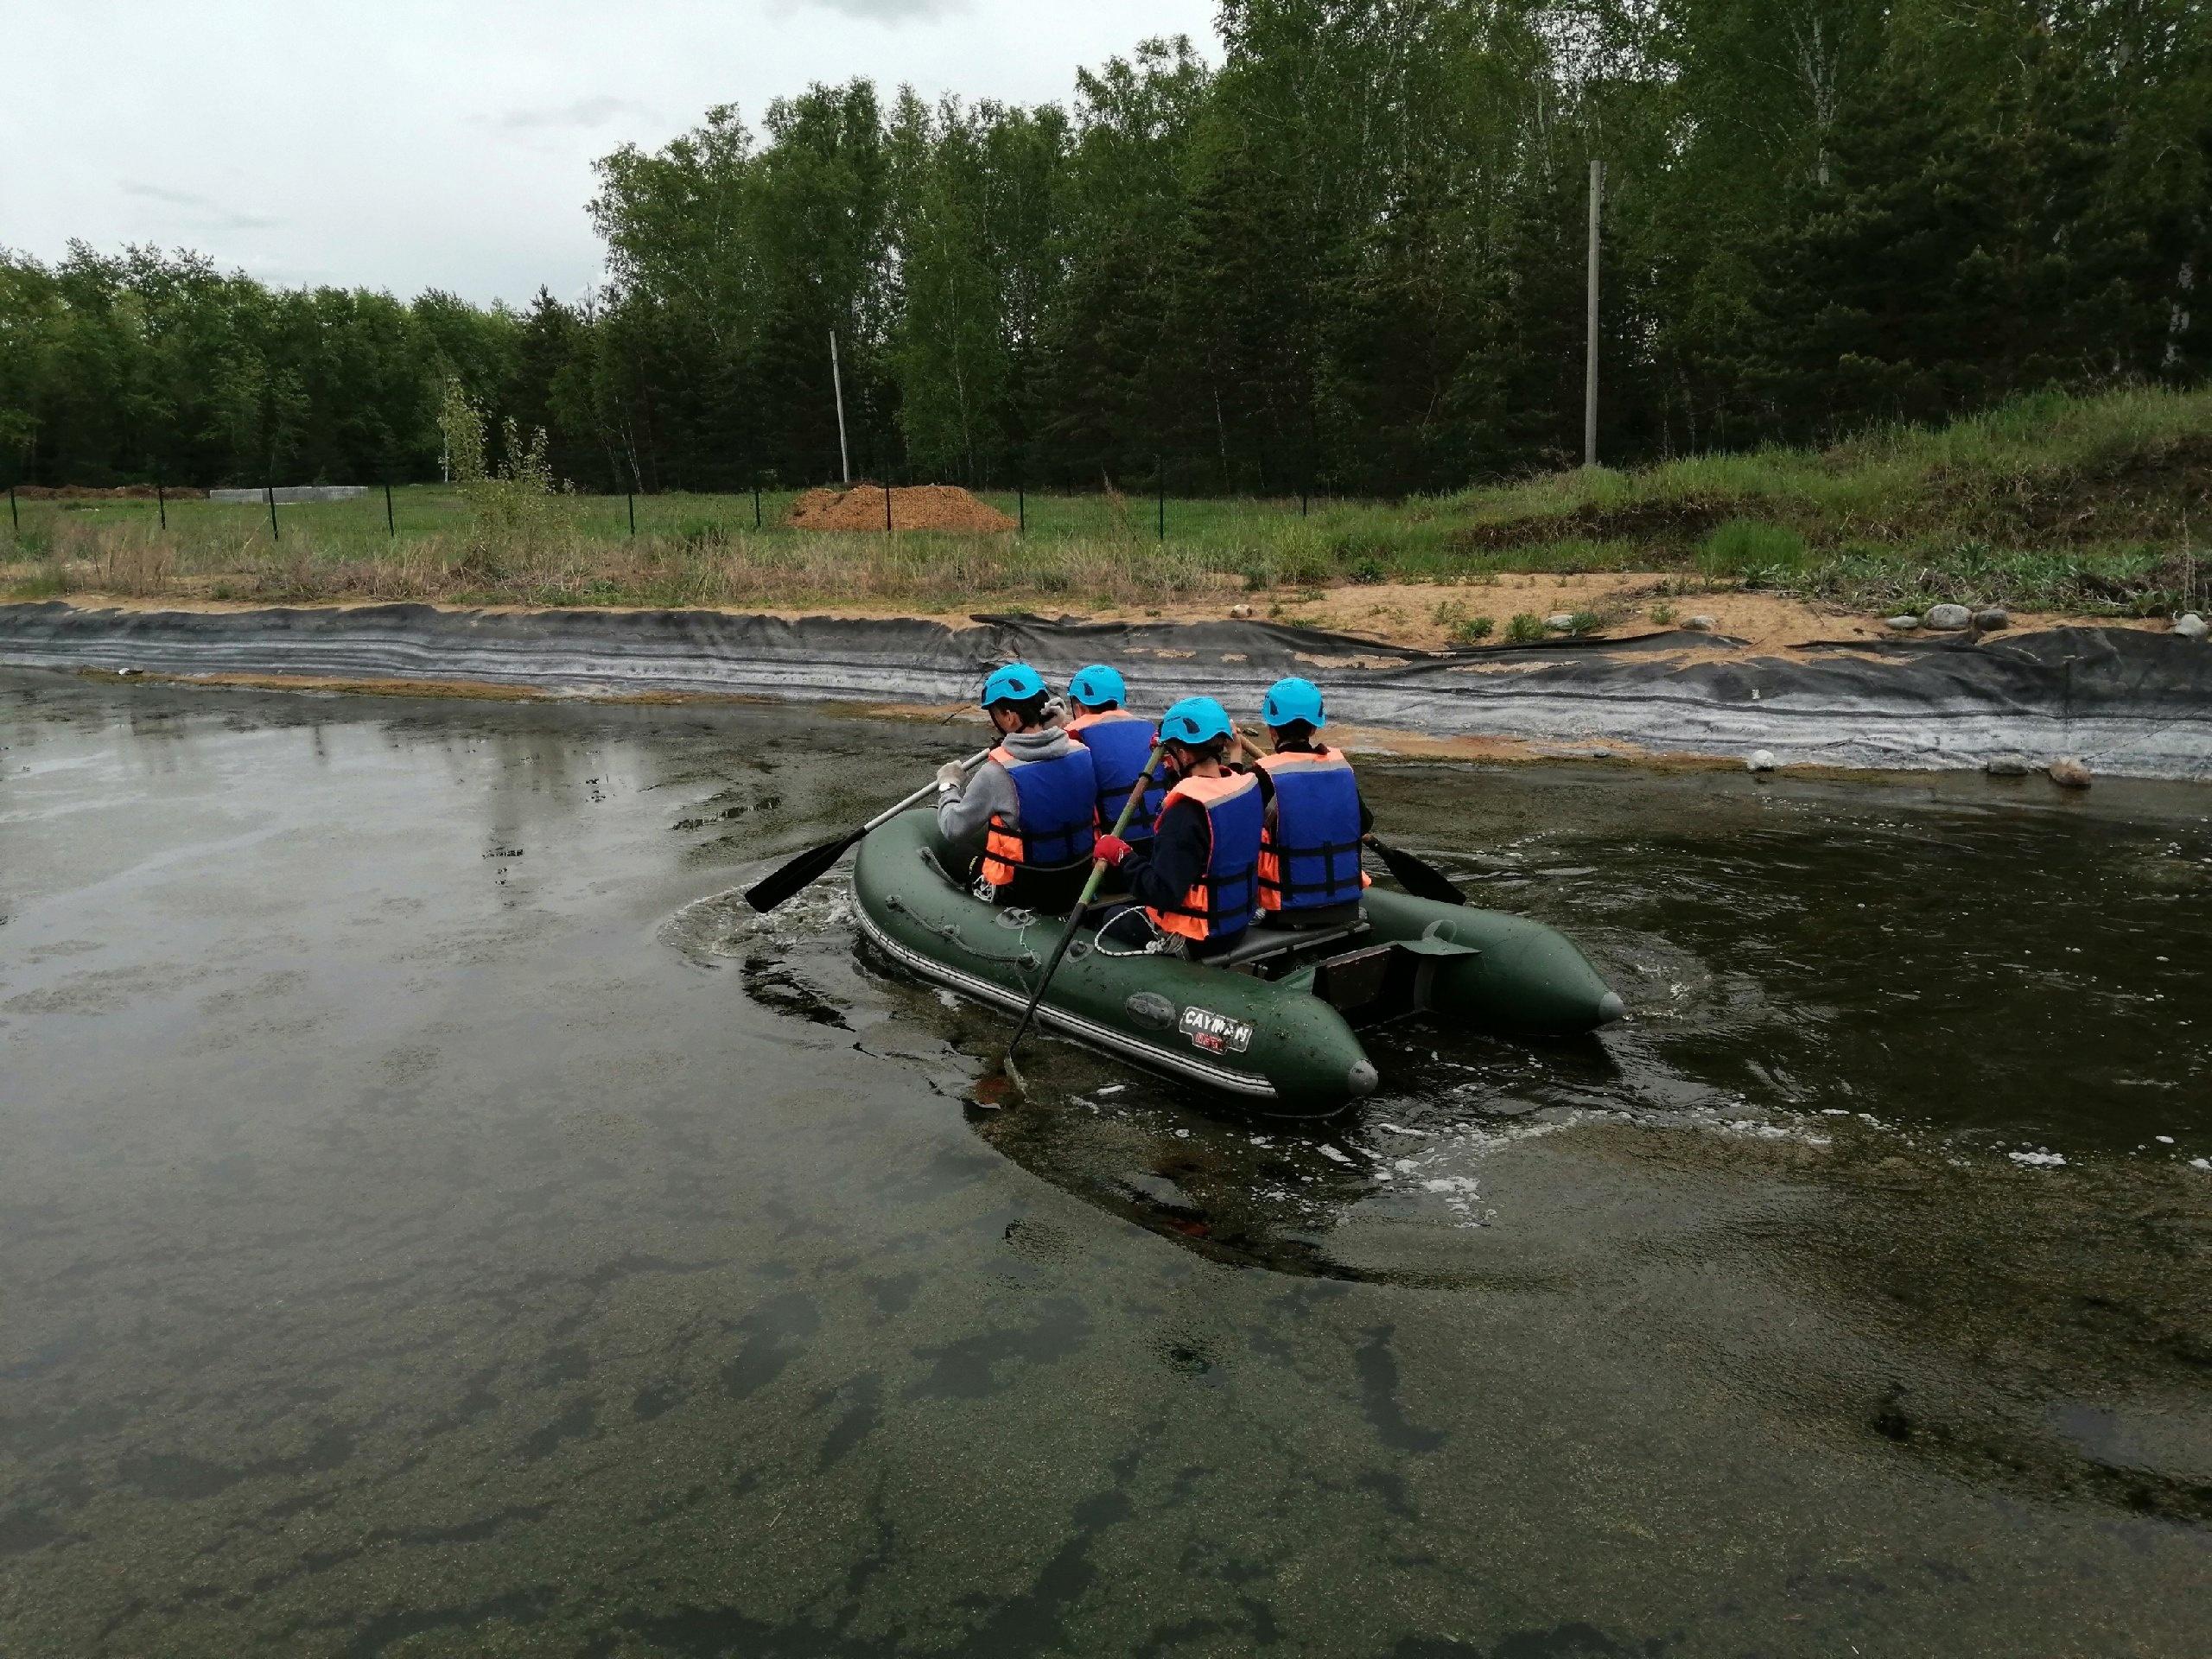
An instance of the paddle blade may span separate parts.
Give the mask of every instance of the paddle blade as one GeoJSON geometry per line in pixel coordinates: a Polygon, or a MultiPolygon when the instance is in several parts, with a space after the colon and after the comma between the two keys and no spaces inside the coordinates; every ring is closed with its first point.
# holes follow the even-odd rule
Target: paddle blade
{"type": "Polygon", "coordinates": [[[776,908],[830,871],[844,854],[863,836],[863,830],[810,849],[778,868],[742,894],[746,903],[757,912],[764,914],[776,908]]]}
{"type": "Polygon", "coordinates": [[[1446,905],[1465,906],[1466,897],[1442,873],[1414,855],[1390,847],[1370,836],[1366,842],[1381,858],[1392,875],[1414,896],[1446,905]]]}

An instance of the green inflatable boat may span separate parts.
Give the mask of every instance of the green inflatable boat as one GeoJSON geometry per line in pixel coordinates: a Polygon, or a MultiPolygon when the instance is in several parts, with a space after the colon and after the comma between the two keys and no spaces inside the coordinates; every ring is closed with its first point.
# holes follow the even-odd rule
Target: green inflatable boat
{"type": "MultiPolygon", "coordinates": [[[[1367,891],[1359,921],[1308,931],[1255,928],[1236,950],[1203,964],[1138,952],[1096,937],[1102,915],[1082,925],[1036,1016],[1040,1026],[1148,1068],[1233,1096],[1268,1115],[1325,1118],[1376,1089],[1379,1076],[1357,1033],[1402,1015],[1427,1012],[1462,1027],[1513,1036],[1558,1037],[1591,1032],[1621,1016],[1624,1006],[1571,942],[1548,926],[1497,912],[1443,905],[1377,887],[1367,891]]],[[[932,814],[924,810],[893,817],[861,842],[853,877],[863,935],[897,965],[954,992],[1019,1014],[1034,991],[1065,918],[988,906],[950,880],[932,814]]]]}

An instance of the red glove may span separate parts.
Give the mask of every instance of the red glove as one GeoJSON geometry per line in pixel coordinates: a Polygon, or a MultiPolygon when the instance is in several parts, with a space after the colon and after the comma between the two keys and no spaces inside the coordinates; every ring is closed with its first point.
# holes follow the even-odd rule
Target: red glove
{"type": "Polygon", "coordinates": [[[1130,854],[1132,849],[1128,843],[1111,832],[1096,836],[1094,856],[1096,861],[1116,868],[1130,854]]]}

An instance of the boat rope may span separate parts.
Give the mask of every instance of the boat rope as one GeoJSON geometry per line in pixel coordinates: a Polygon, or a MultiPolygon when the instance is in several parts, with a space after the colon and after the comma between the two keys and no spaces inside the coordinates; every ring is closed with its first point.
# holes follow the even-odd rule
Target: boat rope
{"type": "Polygon", "coordinates": [[[887,906],[903,912],[923,931],[940,938],[976,960],[1008,965],[1021,970],[1033,970],[1041,966],[1043,959],[1036,951],[1026,948],[1011,954],[982,950],[966,942],[957,924],[931,922],[923,917],[893,894],[886,899],[887,906]]]}
{"type": "Polygon", "coordinates": [[[1100,955],[1113,958],[1122,958],[1166,954],[1170,949],[1166,938],[1142,911],[1132,909],[1116,913],[1098,929],[1095,940],[1095,947],[1100,955]],[[1125,916],[1136,915],[1150,936],[1134,949],[1119,948],[1119,941],[1110,939],[1111,931],[1125,916]]]}

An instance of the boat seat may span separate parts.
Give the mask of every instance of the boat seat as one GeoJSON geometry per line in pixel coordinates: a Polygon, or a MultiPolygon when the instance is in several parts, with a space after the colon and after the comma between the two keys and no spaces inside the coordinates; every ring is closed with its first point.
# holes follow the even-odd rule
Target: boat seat
{"type": "Polygon", "coordinates": [[[1281,932],[1318,932],[1358,921],[1362,918],[1361,901],[1356,897],[1331,905],[1267,912],[1256,925],[1281,932]]]}
{"type": "Polygon", "coordinates": [[[1355,938],[1369,931],[1369,925],[1362,916],[1332,927],[1294,930],[1251,927],[1245,937],[1220,954],[1197,959],[1205,966],[1244,969],[1293,952],[1304,955],[1318,948],[1333,946],[1355,938]]]}

